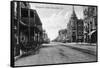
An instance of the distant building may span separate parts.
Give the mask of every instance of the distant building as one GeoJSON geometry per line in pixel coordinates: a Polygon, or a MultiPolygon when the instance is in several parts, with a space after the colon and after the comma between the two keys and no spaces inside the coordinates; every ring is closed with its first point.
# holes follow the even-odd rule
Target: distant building
{"type": "Polygon", "coordinates": [[[97,42],[97,7],[90,6],[88,7],[84,7],[84,42],[97,42]],[[95,34],[95,35],[94,36],[94,34],[95,34]],[[92,40],[92,38],[93,38],[93,39],[92,40]]]}
{"type": "Polygon", "coordinates": [[[67,23],[67,28],[68,32],[67,35],[68,37],[66,38],[68,38],[70,42],[77,42],[77,25],[78,19],[75,12],[74,7],[73,5],[73,9],[71,17],[68,24],[67,23]]]}
{"type": "Polygon", "coordinates": [[[60,30],[59,31],[59,40],[62,42],[66,42],[67,36],[67,29],[62,29],[60,30]]]}
{"type": "Polygon", "coordinates": [[[84,38],[84,24],[82,19],[80,19],[79,21],[78,19],[77,26],[77,42],[83,42],[84,38]]]}
{"type": "Polygon", "coordinates": [[[42,39],[43,37],[43,43],[49,43],[50,41],[50,39],[49,39],[47,34],[45,30],[43,30],[43,34],[42,39]]]}
{"type": "Polygon", "coordinates": [[[58,31],[58,35],[56,39],[52,40],[54,41],[59,42],[66,42],[67,40],[67,29],[62,29],[58,31]]]}

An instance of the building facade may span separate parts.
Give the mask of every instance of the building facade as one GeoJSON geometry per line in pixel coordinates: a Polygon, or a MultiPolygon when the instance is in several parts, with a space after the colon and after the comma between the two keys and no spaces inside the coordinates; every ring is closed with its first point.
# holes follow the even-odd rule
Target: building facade
{"type": "Polygon", "coordinates": [[[82,19],[79,19],[77,23],[77,42],[83,42],[84,38],[84,32],[83,34],[84,30],[84,25],[82,24],[84,24],[82,19]]]}
{"type": "Polygon", "coordinates": [[[70,18],[69,23],[67,25],[67,30],[68,30],[67,34],[67,38],[68,38],[70,42],[77,42],[77,25],[78,19],[75,12],[74,7],[73,5],[73,9],[72,14],[70,18]]]}
{"type": "Polygon", "coordinates": [[[41,43],[50,43],[50,40],[45,30],[43,30],[43,36],[42,34],[43,42],[41,43]]]}
{"type": "Polygon", "coordinates": [[[97,7],[90,6],[88,7],[84,7],[84,42],[97,42],[97,7]],[[93,37],[94,39],[95,40],[92,39],[93,37]],[[95,35],[94,36],[94,34],[95,34],[95,35]]]}
{"type": "Polygon", "coordinates": [[[60,31],[59,29],[59,34],[57,40],[61,42],[66,42],[67,40],[67,29],[61,29],[60,31]]]}
{"type": "Polygon", "coordinates": [[[12,42],[12,44],[14,48],[15,55],[13,56],[17,56],[20,55],[20,50],[26,52],[27,52],[33,49],[36,50],[34,49],[38,48],[38,45],[39,47],[42,41],[43,30],[42,27],[42,23],[40,19],[36,10],[30,8],[30,7],[29,3],[23,2],[13,2],[12,5],[13,6],[12,9],[13,7],[12,12],[12,27],[11,25],[12,31],[12,40],[15,42],[12,42]]]}
{"type": "Polygon", "coordinates": [[[78,19],[75,12],[74,7],[73,5],[73,9],[71,17],[68,24],[67,25],[67,30],[68,30],[67,34],[67,38],[68,38],[70,42],[83,42],[84,40],[84,26],[83,19],[78,19]]]}

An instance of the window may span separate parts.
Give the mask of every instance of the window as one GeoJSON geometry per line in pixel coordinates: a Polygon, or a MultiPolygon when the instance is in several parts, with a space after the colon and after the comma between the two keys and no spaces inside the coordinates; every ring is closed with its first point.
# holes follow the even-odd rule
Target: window
{"type": "Polygon", "coordinates": [[[28,17],[28,9],[21,9],[21,17],[28,17]]]}
{"type": "Polygon", "coordinates": [[[83,35],[83,31],[78,31],[78,35],[83,35]]]}
{"type": "Polygon", "coordinates": [[[72,35],[75,36],[77,34],[74,32],[72,32],[72,35]]]}
{"type": "Polygon", "coordinates": [[[30,17],[34,17],[34,11],[32,10],[30,10],[30,17]]]}
{"type": "Polygon", "coordinates": [[[76,27],[74,26],[71,27],[73,28],[71,29],[76,30],[76,27]]]}
{"type": "Polygon", "coordinates": [[[79,39],[82,39],[82,36],[78,36],[79,39]]]}
{"type": "Polygon", "coordinates": [[[33,10],[22,8],[21,11],[21,17],[28,17],[29,15],[28,11],[30,10],[30,17],[34,17],[34,10],[33,10]]]}

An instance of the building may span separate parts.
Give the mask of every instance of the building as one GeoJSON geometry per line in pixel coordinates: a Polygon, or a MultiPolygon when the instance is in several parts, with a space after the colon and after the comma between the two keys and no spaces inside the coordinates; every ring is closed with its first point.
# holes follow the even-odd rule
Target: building
{"type": "Polygon", "coordinates": [[[42,40],[43,31],[42,27],[42,23],[40,19],[36,10],[30,8],[29,5],[30,7],[29,3],[23,2],[12,2],[13,9],[12,10],[12,39],[14,42],[12,43],[14,47],[15,56],[21,55],[20,54],[20,50],[25,51],[23,52],[27,52],[33,49],[36,50],[36,47],[37,49],[40,44],[41,44],[42,40]]]}
{"type": "Polygon", "coordinates": [[[59,30],[59,35],[60,39],[62,42],[66,42],[67,36],[67,29],[63,29],[59,30]]]}
{"type": "Polygon", "coordinates": [[[49,39],[47,34],[45,30],[43,30],[43,36],[42,34],[43,42],[44,43],[50,43],[50,39],[49,39]]]}
{"type": "Polygon", "coordinates": [[[84,42],[97,42],[97,7],[89,6],[88,7],[84,7],[84,42]],[[95,35],[94,36],[94,34],[95,34],[95,35]]]}
{"type": "Polygon", "coordinates": [[[62,29],[58,31],[58,35],[56,39],[54,39],[54,41],[61,42],[66,42],[67,40],[67,29],[62,29]]]}
{"type": "Polygon", "coordinates": [[[75,12],[74,7],[73,5],[73,9],[72,14],[70,18],[69,23],[67,25],[67,30],[68,30],[67,34],[67,38],[68,38],[70,42],[77,42],[77,25],[78,19],[75,12]]]}
{"type": "Polygon", "coordinates": [[[83,42],[84,38],[84,32],[83,34],[84,30],[84,24],[82,19],[79,19],[77,23],[77,42],[83,42]]]}

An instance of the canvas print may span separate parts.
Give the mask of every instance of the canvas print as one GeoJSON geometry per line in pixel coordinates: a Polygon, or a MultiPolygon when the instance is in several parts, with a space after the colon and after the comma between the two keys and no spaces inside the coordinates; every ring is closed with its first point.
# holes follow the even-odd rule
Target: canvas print
{"type": "Polygon", "coordinates": [[[66,4],[49,3],[22,1],[12,1],[11,4],[11,66],[27,66],[44,65],[63,64],[89,62],[96,62],[97,60],[97,34],[98,30],[97,25],[98,27],[97,20],[97,6],[88,5],[84,5],[66,4]]]}

